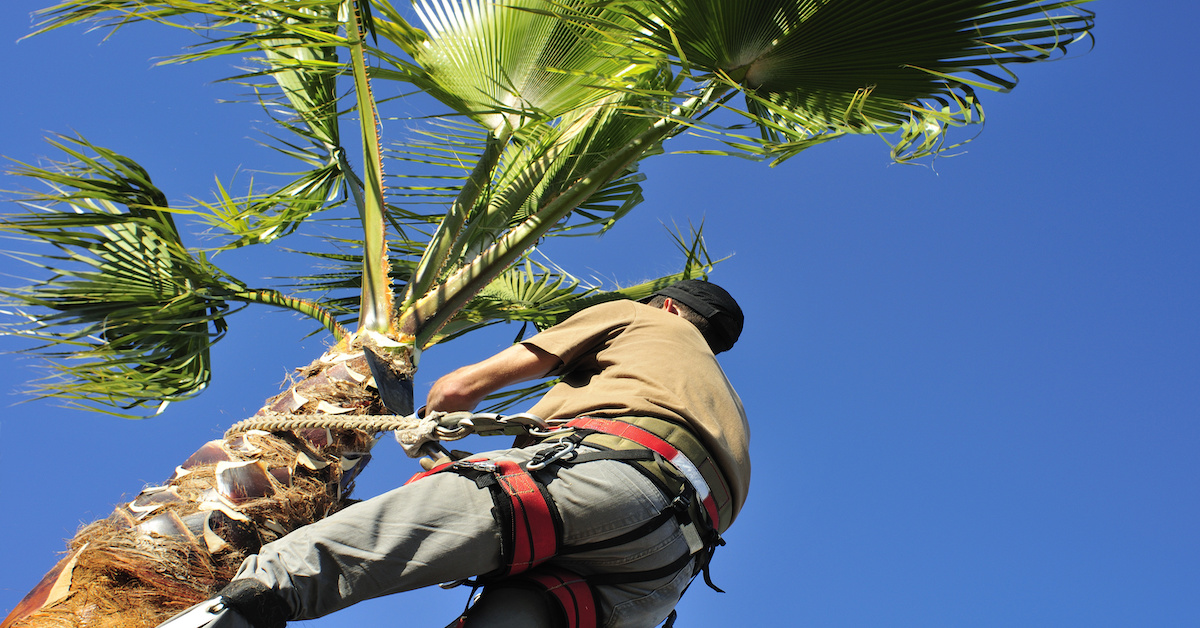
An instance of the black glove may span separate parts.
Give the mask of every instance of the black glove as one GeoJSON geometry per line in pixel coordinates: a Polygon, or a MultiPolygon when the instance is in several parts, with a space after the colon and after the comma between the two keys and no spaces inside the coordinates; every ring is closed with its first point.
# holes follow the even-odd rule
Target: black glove
{"type": "Polygon", "coordinates": [[[291,615],[291,610],[286,601],[267,586],[252,578],[246,578],[233,581],[219,592],[218,596],[224,601],[226,606],[241,615],[257,628],[284,628],[291,615]]]}

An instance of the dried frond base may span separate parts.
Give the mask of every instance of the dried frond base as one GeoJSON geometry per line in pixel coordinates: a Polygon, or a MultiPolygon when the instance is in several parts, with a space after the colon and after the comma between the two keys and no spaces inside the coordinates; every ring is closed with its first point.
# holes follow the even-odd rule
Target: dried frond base
{"type": "MultiPolygon", "coordinates": [[[[9,615],[0,628],[152,628],[181,611],[212,596],[232,579],[245,557],[258,551],[262,544],[278,538],[299,527],[317,521],[347,505],[354,478],[368,462],[375,437],[362,431],[317,428],[283,432],[250,431],[207,443],[179,467],[165,485],[143,489],[133,500],[117,507],[109,518],[85,526],[71,542],[69,553],[9,615]]],[[[373,411],[380,403],[367,387],[339,363],[320,370],[304,390],[313,403],[340,404],[373,411]]],[[[284,394],[305,385],[302,381],[284,394]]]]}

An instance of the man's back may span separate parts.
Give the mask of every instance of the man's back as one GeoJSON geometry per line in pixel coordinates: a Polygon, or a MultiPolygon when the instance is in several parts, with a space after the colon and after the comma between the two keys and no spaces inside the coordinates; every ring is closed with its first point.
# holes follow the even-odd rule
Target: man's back
{"type": "Polygon", "coordinates": [[[630,301],[615,301],[594,306],[524,342],[559,358],[563,364],[553,372],[564,377],[530,412],[548,420],[582,416],[605,417],[654,417],[689,426],[716,461],[733,492],[734,514],[745,501],[750,475],[748,451],[749,429],[742,405],[701,334],[692,323],[660,309],[630,301]]]}

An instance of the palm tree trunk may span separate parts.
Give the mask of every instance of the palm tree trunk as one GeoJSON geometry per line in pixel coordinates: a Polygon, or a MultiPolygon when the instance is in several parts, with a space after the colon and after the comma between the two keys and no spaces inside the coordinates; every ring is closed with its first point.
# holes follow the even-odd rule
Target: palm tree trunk
{"type": "MultiPolygon", "coordinates": [[[[210,597],[232,578],[244,558],[285,533],[335,512],[347,505],[354,479],[368,461],[375,436],[363,431],[316,428],[281,432],[247,431],[206,443],[178,467],[163,485],[144,489],[131,501],[117,506],[111,516],[83,527],[70,543],[67,554],[11,612],[0,628],[68,627],[123,628],[153,627],[187,607],[210,597]]],[[[361,351],[348,354],[330,353],[301,370],[299,380],[268,402],[255,416],[301,413],[310,414],[365,415],[386,413],[373,387],[369,367],[361,351]]]]}

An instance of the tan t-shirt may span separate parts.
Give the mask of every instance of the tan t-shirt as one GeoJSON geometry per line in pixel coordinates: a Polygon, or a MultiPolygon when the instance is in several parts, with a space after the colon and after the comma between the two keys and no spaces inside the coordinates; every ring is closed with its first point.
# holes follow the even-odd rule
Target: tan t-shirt
{"type": "Polygon", "coordinates": [[[562,365],[550,374],[564,376],[530,411],[546,420],[584,416],[615,418],[625,416],[649,416],[688,425],[709,450],[730,485],[735,515],[745,501],[750,480],[749,429],[743,406],[700,332],[693,324],[674,314],[633,301],[623,300],[604,303],[579,312],[563,322],[523,342],[560,358],[562,365]]]}

